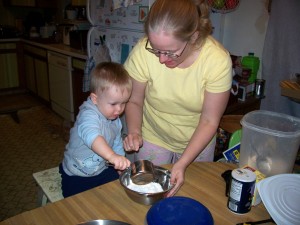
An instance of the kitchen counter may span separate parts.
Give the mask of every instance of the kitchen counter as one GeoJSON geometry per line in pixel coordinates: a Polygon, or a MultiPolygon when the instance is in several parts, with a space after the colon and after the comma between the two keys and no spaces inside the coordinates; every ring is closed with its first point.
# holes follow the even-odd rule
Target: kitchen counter
{"type": "Polygon", "coordinates": [[[20,38],[14,38],[10,39],[0,39],[0,43],[5,42],[14,42],[21,41],[21,42],[29,44],[49,50],[64,54],[72,57],[76,57],[77,58],[86,60],[87,58],[87,53],[83,51],[75,49],[61,43],[42,43],[38,41],[20,38]]]}
{"type": "Polygon", "coordinates": [[[284,96],[288,97],[293,100],[299,103],[300,103],[300,84],[298,82],[290,80],[284,80],[280,82],[281,91],[281,95],[284,96]]]}

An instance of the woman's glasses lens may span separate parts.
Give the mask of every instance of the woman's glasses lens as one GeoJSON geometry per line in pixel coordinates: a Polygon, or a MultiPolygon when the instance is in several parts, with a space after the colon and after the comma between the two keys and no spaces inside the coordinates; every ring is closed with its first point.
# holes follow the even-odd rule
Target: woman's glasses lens
{"type": "Polygon", "coordinates": [[[175,59],[179,58],[183,53],[186,47],[188,42],[186,44],[184,48],[180,54],[179,55],[174,53],[168,52],[164,52],[151,48],[148,47],[148,44],[149,40],[148,38],[145,46],[145,49],[154,54],[157,56],[162,55],[166,56],[170,58],[175,59]]]}

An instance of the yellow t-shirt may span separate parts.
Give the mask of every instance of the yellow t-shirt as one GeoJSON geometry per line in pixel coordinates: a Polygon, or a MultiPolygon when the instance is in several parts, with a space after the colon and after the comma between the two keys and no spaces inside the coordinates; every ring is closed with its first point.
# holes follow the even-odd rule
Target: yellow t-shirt
{"type": "Polygon", "coordinates": [[[230,55],[224,47],[209,35],[196,60],[189,68],[175,68],[171,69],[160,63],[158,57],[149,52],[145,48],[146,38],[140,40],[131,52],[124,65],[131,77],[140,82],[147,82],[144,101],[142,131],[143,137],[146,141],[182,154],[198,124],[202,109],[204,97],[204,91],[215,93],[223,92],[231,89],[232,75],[232,67],[230,55]]]}

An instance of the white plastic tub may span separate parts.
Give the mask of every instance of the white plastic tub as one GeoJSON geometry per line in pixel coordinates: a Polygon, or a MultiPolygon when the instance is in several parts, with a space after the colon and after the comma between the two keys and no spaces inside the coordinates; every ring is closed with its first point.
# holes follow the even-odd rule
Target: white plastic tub
{"type": "Polygon", "coordinates": [[[262,110],[257,110],[249,113],[244,116],[241,121],[242,127],[242,135],[240,153],[239,166],[242,167],[248,165],[258,170],[267,176],[284,173],[290,173],[293,169],[300,143],[300,118],[293,117],[288,115],[279,113],[262,110]]]}

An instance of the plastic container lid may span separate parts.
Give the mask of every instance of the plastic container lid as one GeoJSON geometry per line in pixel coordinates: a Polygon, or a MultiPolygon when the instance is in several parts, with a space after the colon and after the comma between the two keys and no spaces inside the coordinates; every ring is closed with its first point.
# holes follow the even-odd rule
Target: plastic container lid
{"type": "Polygon", "coordinates": [[[276,223],[277,224],[282,224],[286,225],[299,224],[300,218],[300,209],[299,205],[300,199],[300,174],[279,174],[266,178],[259,182],[257,184],[258,191],[265,206],[267,210],[276,223]]]}
{"type": "Polygon", "coordinates": [[[300,120],[299,118],[280,113],[273,112],[264,110],[258,110],[247,113],[242,119],[241,124],[245,127],[263,133],[275,136],[282,137],[294,137],[300,136],[300,120]]]}
{"type": "Polygon", "coordinates": [[[202,225],[212,225],[214,224],[212,216],[209,210],[203,205],[199,202],[193,199],[179,196],[174,196],[176,197],[171,197],[161,200],[153,205],[149,210],[146,216],[147,224],[150,225],[181,225],[185,224],[202,225]]]}
{"type": "Polygon", "coordinates": [[[238,169],[232,170],[232,173],[231,174],[233,178],[239,181],[244,182],[250,183],[255,181],[256,179],[256,174],[253,172],[247,169],[240,168],[238,169]]]}

